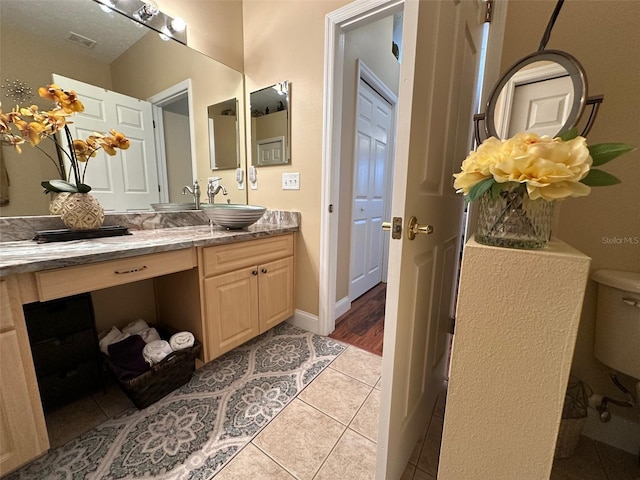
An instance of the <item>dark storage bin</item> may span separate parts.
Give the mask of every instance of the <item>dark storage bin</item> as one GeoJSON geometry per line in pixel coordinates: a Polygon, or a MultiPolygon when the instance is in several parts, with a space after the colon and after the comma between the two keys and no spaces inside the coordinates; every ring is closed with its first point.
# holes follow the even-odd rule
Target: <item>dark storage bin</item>
{"type": "Polygon", "coordinates": [[[133,401],[137,408],[142,409],[149,406],[189,381],[195,369],[195,359],[201,350],[201,344],[196,340],[192,347],[173,352],[160,362],[152,366],[150,370],[132,379],[123,381],[117,378],[118,369],[113,365],[108,356],[103,355],[106,365],[113,373],[118,383],[127,396],[133,401]]]}
{"type": "Polygon", "coordinates": [[[36,370],[41,375],[47,375],[53,372],[67,370],[89,358],[96,360],[97,353],[95,343],[95,334],[93,330],[88,329],[65,336],[46,340],[32,344],[32,354],[36,370]]]}
{"type": "Polygon", "coordinates": [[[23,307],[40,394],[44,408],[48,409],[75,400],[80,396],[96,390],[102,385],[102,379],[99,349],[92,302],[89,293],[54,300],[28,304],[23,307]]]}
{"type": "Polygon", "coordinates": [[[96,361],[92,360],[75,365],[73,368],[60,371],[44,376],[38,378],[42,403],[45,410],[62,405],[83,395],[89,394],[97,389],[101,373],[99,365],[96,361]]]}
{"type": "Polygon", "coordinates": [[[39,302],[23,305],[30,340],[32,344],[53,338],[63,337],[81,330],[88,329],[95,330],[93,309],[90,294],[83,294],[45,302],[39,302]]]}

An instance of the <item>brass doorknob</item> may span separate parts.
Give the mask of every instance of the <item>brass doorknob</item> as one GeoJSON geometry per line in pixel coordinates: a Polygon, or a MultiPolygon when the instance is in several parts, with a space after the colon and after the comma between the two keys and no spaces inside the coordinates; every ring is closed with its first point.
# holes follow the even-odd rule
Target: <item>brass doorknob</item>
{"type": "Polygon", "coordinates": [[[424,225],[418,224],[417,218],[413,215],[409,220],[407,231],[407,238],[410,240],[414,240],[417,234],[432,234],[434,230],[434,227],[430,225],[424,225]]]}

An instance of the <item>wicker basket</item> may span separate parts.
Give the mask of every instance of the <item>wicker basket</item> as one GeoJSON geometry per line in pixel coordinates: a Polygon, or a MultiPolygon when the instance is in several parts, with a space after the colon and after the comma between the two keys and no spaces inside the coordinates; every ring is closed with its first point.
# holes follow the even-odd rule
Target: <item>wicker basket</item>
{"type": "Polygon", "coordinates": [[[143,409],[157,401],[189,381],[195,369],[195,359],[201,350],[201,344],[196,340],[192,347],[173,352],[160,362],[151,366],[150,370],[130,380],[121,380],[117,378],[116,370],[108,356],[104,356],[106,364],[113,373],[118,383],[125,393],[133,402],[137,408],[143,409]]]}
{"type": "Polygon", "coordinates": [[[571,376],[569,380],[560,425],[555,452],[555,458],[566,458],[570,457],[574,454],[587,419],[588,398],[586,388],[584,383],[575,377],[571,376]]]}

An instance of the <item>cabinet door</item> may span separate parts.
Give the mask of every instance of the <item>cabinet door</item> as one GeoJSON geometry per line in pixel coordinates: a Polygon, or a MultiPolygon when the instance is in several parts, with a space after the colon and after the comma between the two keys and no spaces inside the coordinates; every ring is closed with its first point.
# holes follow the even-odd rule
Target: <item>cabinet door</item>
{"type": "Polygon", "coordinates": [[[259,266],[259,304],[260,334],[292,316],[294,312],[293,292],[294,288],[293,275],[294,270],[293,261],[293,257],[289,257],[265,264],[259,266]]]}
{"type": "Polygon", "coordinates": [[[40,402],[33,364],[29,350],[29,344],[18,290],[13,278],[9,277],[0,280],[0,341],[0,477],[42,454],[49,446],[43,412],[40,402]]]}
{"type": "Polygon", "coordinates": [[[222,354],[247,341],[259,334],[258,317],[258,272],[257,267],[252,267],[209,278],[204,280],[204,285],[206,312],[206,334],[211,358],[205,360],[208,361],[222,354]]]}

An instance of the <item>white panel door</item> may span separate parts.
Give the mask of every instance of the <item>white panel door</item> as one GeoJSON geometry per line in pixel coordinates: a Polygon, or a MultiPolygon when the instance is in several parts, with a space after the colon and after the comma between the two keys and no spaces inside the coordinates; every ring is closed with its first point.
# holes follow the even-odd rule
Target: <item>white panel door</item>
{"type": "Polygon", "coordinates": [[[122,211],[150,210],[150,204],[159,202],[158,179],[151,103],[55,74],[52,80],[63,89],[75,91],[85,107],[84,112],[74,115],[69,126],[74,139],[83,139],[95,132],[108,133],[111,128],[123,133],[131,142],[128,150],[117,150],[117,154],[111,158],[101,150],[90,160],[84,182],[92,187],[91,193],[99,200],[105,211],[122,211]]]}
{"type": "Polygon", "coordinates": [[[385,180],[387,175],[390,155],[389,146],[389,137],[392,124],[392,107],[374,90],[360,78],[358,88],[358,95],[356,115],[356,131],[354,161],[350,267],[350,281],[349,300],[353,302],[357,298],[382,281],[383,243],[383,233],[381,226],[385,209],[385,180]]]}
{"type": "Polygon", "coordinates": [[[390,241],[381,399],[376,479],[398,480],[443,388],[447,355],[447,328],[452,309],[456,267],[461,234],[463,199],[454,193],[452,177],[469,150],[475,90],[482,35],[481,2],[473,0],[405,1],[403,36],[404,48],[400,82],[392,207],[392,216],[404,218],[403,239],[390,241]],[[416,216],[420,224],[430,224],[435,228],[432,235],[419,235],[412,241],[406,237],[407,218],[416,216]]]}
{"type": "Polygon", "coordinates": [[[508,133],[509,137],[523,131],[534,132],[540,135],[555,136],[562,128],[571,110],[573,85],[570,76],[565,76],[516,86],[514,90],[514,95],[508,133]]]}

